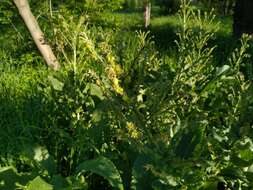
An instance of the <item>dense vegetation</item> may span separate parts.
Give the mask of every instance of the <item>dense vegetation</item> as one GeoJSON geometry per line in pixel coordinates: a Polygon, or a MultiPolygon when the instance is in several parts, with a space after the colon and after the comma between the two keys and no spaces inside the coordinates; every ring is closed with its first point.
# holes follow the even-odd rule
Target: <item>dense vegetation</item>
{"type": "Polygon", "coordinates": [[[142,14],[137,1],[96,1],[87,1],[79,5],[74,1],[58,1],[54,4],[47,4],[51,1],[34,1],[31,5],[61,65],[60,71],[53,71],[45,65],[30,36],[10,1],[3,1],[0,7],[0,100],[0,189],[7,190],[20,189],[33,190],[114,189],[195,190],[236,189],[249,190],[253,188],[253,119],[251,115],[253,110],[252,60],[250,56],[253,49],[251,36],[244,34],[240,40],[232,38],[232,23],[230,14],[214,16],[218,9],[212,10],[202,4],[192,5],[185,0],[181,2],[181,7],[176,14],[164,16],[164,1],[156,1],[160,7],[154,7],[151,25],[148,29],[143,28],[142,14]]]}

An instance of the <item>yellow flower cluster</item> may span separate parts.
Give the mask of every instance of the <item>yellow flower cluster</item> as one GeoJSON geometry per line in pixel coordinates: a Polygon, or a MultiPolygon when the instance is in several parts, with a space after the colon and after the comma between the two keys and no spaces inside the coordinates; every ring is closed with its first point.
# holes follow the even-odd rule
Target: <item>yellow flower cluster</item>
{"type": "Polygon", "coordinates": [[[130,137],[134,139],[135,139],[139,138],[141,134],[140,133],[137,129],[136,125],[132,122],[127,122],[126,125],[126,127],[128,131],[130,137]]]}
{"type": "Polygon", "coordinates": [[[124,89],[120,86],[118,76],[122,74],[122,70],[120,66],[121,65],[119,65],[115,62],[115,58],[109,53],[106,57],[107,60],[109,64],[108,75],[110,79],[112,82],[113,89],[119,94],[122,95],[124,94],[124,89]]]}
{"type": "Polygon", "coordinates": [[[116,92],[121,95],[125,94],[124,93],[124,92],[123,88],[119,85],[119,81],[115,76],[115,79],[114,77],[112,81],[113,83],[113,87],[116,92]]]}
{"type": "Polygon", "coordinates": [[[83,44],[88,51],[89,51],[89,55],[91,55],[91,57],[95,60],[99,60],[100,58],[96,50],[94,42],[89,38],[86,32],[82,32],[80,33],[80,37],[83,41],[83,44]]]}

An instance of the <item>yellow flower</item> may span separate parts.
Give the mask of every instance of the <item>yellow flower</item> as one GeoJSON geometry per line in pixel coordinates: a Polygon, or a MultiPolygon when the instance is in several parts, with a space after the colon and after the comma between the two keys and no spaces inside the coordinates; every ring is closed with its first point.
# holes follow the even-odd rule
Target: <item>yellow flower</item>
{"type": "Polygon", "coordinates": [[[119,64],[116,64],[113,66],[115,71],[117,75],[121,75],[123,73],[122,69],[119,64]]]}
{"type": "Polygon", "coordinates": [[[119,81],[119,79],[118,79],[115,71],[113,67],[111,67],[107,69],[108,76],[109,78],[112,82],[112,86],[113,88],[116,92],[117,93],[121,95],[125,94],[124,93],[124,89],[120,86],[119,81]]]}
{"type": "Polygon", "coordinates": [[[119,85],[119,81],[116,77],[114,78],[113,79],[113,87],[116,92],[121,95],[123,95],[124,91],[123,88],[119,85]]]}
{"type": "Polygon", "coordinates": [[[139,138],[140,137],[140,133],[137,129],[136,125],[132,122],[127,122],[126,125],[126,127],[128,131],[130,137],[134,139],[139,138]]]}
{"type": "Polygon", "coordinates": [[[133,137],[131,138],[136,139],[140,136],[138,131],[132,131],[132,134],[131,132],[130,137],[133,137]]]}
{"type": "Polygon", "coordinates": [[[106,58],[109,64],[111,65],[115,65],[115,59],[110,53],[108,54],[107,54],[106,58]]]}
{"type": "Polygon", "coordinates": [[[117,94],[122,95],[124,94],[124,89],[120,86],[120,82],[119,81],[118,76],[122,74],[122,70],[120,66],[121,65],[118,65],[115,61],[115,59],[113,55],[109,53],[110,54],[107,54],[106,58],[109,64],[107,69],[107,73],[109,78],[112,82],[112,86],[114,90],[115,90],[117,94]]]}
{"type": "Polygon", "coordinates": [[[120,66],[120,65],[115,62],[115,57],[111,54],[109,54],[111,53],[107,54],[106,58],[108,62],[113,69],[117,75],[121,75],[122,73],[123,72],[121,67],[120,66]]]}

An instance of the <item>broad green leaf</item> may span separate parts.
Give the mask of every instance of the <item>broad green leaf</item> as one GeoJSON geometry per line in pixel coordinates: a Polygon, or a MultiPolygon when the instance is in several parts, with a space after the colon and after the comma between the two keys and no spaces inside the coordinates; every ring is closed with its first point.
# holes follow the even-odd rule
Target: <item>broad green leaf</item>
{"type": "Polygon", "coordinates": [[[252,165],[247,168],[247,172],[249,172],[253,173],[253,165],[252,165]]]}
{"type": "Polygon", "coordinates": [[[244,150],[240,151],[240,154],[241,158],[248,161],[253,160],[253,150],[252,152],[249,148],[248,150],[244,150]]]}
{"type": "Polygon", "coordinates": [[[202,95],[206,92],[212,89],[215,89],[216,87],[215,83],[216,85],[216,83],[223,75],[224,74],[229,71],[230,67],[231,66],[225,65],[224,66],[216,68],[216,76],[207,83],[205,85],[202,89],[201,91],[201,95],[202,95]]]}
{"type": "Polygon", "coordinates": [[[77,176],[79,177],[73,176],[69,176],[65,178],[66,181],[69,185],[69,187],[63,188],[58,189],[61,190],[74,190],[72,189],[81,190],[88,190],[88,185],[86,181],[85,182],[85,177],[83,176],[77,176]]]}
{"type": "Polygon", "coordinates": [[[158,179],[160,180],[155,180],[152,184],[152,189],[157,190],[166,190],[170,189],[171,190],[176,190],[180,188],[177,186],[177,182],[173,180],[171,181],[164,180],[158,179]]]}
{"type": "Polygon", "coordinates": [[[230,66],[228,65],[224,65],[221,67],[216,68],[216,76],[219,76],[227,72],[230,68],[230,66]]]}
{"type": "Polygon", "coordinates": [[[108,159],[104,157],[100,157],[98,158],[93,160],[89,160],[82,163],[78,166],[77,171],[78,175],[79,175],[83,172],[91,172],[99,175],[103,177],[108,180],[112,187],[119,188],[117,189],[123,190],[123,186],[121,178],[119,172],[113,163],[108,159]]]}
{"type": "Polygon", "coordinates": [[[92,114],[92,120],[95,124],[96,123],[100,121],[101,121],[103,112],[102,112],[99,110],[95,110],[92,114]]]}
{"type": "Polygon", "coordinates": [[[200,190],[213,190],[217,189],[217,182],[213,181],[207,181],[209,182],[205,182],[199,189],[200,190]]]}
{"type": "Polygon", "coordinates": [[[199,122],[194,120],[192,121],[187,121],[186,125],[187,127],[178,132],[173,138],[173,142],[172,145],[175,151],[176,155],[180,157],[185,159],[194,156],[198,157],[201,153],[202,149],[202,145],[204,138],[204,133],[205,127],[199,122]]]}
{"type": "Polygon", "coordinates": [[[44,181],[40,176],[38,176],[30,182],[29,183],[27,187],[27,190],[53,190],[53,186],[44,181]]]}
{"type": "Polygon", "coordinates": [[[248,180],[249,181],[253,182],[253,173],[251,172],[245,172],[245,174],[248,180]]]}
{"type": "Polygon", "coordinates": [[[243,167],[247,167],[253,165],[253,151],[251,139],[245,138],[242,140],[240,140],[235,143],[234,150],[235,151],[233,155],[231,160],[235,165],[243,167]]]}
{"type": "Polygon", "coordinates": [[[221,171],[220,175],[226,177],[230,178],[231,179],[239,179],[237,178],[244,180],[245,178],[245,177],[241,169],[232,167],[230,168],[226,168],[221,171]]]}
{"type": "Polygon", "coordinates": [[[91,83],[89,85],[88,83],[91,95],[95,96],[102,100],[104,99],[103,93],[101,89],[98,85],[91,83]]]}
{"type": "Polygon", "coordinates": [[[253,144],[250,138],[247,137],[242,140],[241,139],[236,142],[235,143],[235,148],[241,151],[246,151],[244,150],[249,151],[251,151],[249,150],[253,151],[253,144]]]}
{"type": "Polygon", "coordinates": [[[57,79],[52,76],[49,76],[48,79],[51,83],[51,84],[55,90],[60,91],[62,91],[64,86],[64,83],[63,83],[57,79]]]}
{"type": "Polygon", "coordinates": [[[67,180],[62,177],[63,176],[58,175],[54,175],[52,178],[51,182],[54,187],[54,189],[58,190],[62,190],[63,188],[67,188],[69,184],[68,184],[67,180]]]}
{"type": "Polygon", "coordinates": [[[23,154],[28,158],[37,162],[40,166],[41,167],[47,171],[50,175],[53,174],[54,174],[56,168],[54,160],[52,156],[51,156],[46,148],[42,146],[34,144],[30,144],[26,143],[24,145],[23,154]]]}
{"type": "Polygon", "coordinates": [[[31,175],[27,174],[18,174],[16,170],[12,167],[2,167],[4,168],[0,168],[0,190],[9,190],[16,189],[16,184],[18,183],[22,185],[24,185],[31,179],[31,175]]]}
{"type": "Polygon", "coordinates": [[[235,155],[231,157],[231,159],[232,163],[236,165],[236,166],[245,167],[251,166],[253,163],[253,159],[251,160],[245,160],[235,155]]]}
{"type": "Polygon", "coordinates": [[[137,157],[134,163],[132,171],[132,183],[131,185],[137,190],[144,190],[148,189],[152,186],[153,180],[151,173],[146,170],[146,166],[151,165],[151,155],[146,154],[142,154],[137,157]]]}

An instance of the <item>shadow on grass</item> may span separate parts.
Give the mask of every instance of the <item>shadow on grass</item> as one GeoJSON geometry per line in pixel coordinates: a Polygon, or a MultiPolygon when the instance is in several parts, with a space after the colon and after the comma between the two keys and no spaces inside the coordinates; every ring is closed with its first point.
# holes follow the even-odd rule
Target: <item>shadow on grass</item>
{"type": "MultiPolygon", "coordinates": [[[[154,36],[154,40],[157,48],[161,54],[175,54],[177,47],[175,41],[179,39],[177,35],[180,26],[179,21],[177,17],[172,15],[172,16],[154,18],[151,23],[150,30],[152,36],[154,36]]],[[[232,36],[232,18],[228,17],[223,18],[219,17],[215,22],[220,22],[220,26],[217,32],[215,33],[213,38],[209,40],[208,47],[215,47],[213,54],[214,65],[222,65],[227,63],[230,56],[234,49],[240,45],[240,41],[232,36]]],[[[211,25],[206,27],[212,27],[211,25]]],[[[173,57],[176,55],[172,55],[173,57]]]]}
{"type": "Polygon", "coordinates": [[[150,31],[152,36],[154,36],[154,40],[157,47],[161,52],[165,51],[165,52],[170,49],[176,48],[175,40],[179,39],[178,38],[176,34],[179,26],[176,22],[176,20],[174,16],[168,17],[165,16],[163,17],[154,18],[151,22],[150,31]]]}
{"type": "Polygon", "coordinates": [[[43,118],[44,116],[42,110],[42,100],[39,96],[29,97],[29,96],[21,98],[15,97],[10,97],[6,98],[1,96],[0,99],[1,104],[0,105],[0,136],[2,137],[0,140],[0,155],[13,154],[18,154],[19,151],[23,149],[24,144],[28,144],[33,143],[37,141],[36,137],[38,137],[40,133],[40,129],[43,129],[43,118]]]}
{"type": "Polygon", "coordinates": [[[215,47],[213,54],[214,58],[214,60],[217,66],[223,65],[228,63],[228,60],[235,48],[239,45],[239,41],[232,36],[232,34],[226,34],[219,32],[217,32],[214,39],[210,40],[209,45],[209,46],[214,47],[215,47]]]}
{"type": "Polygon", "coordinates": [[[156,44],[158,49],[162,51],[165,51],[172,48],[176,47],[175,40],[179,39],[178,38],[176,34],[176,28],[174,27],[172,27],[168,24],[165,25],[161,26],[151,26],[150,31],[152,33],[150,34],[154,36],[155,45],[156,44]]]}

